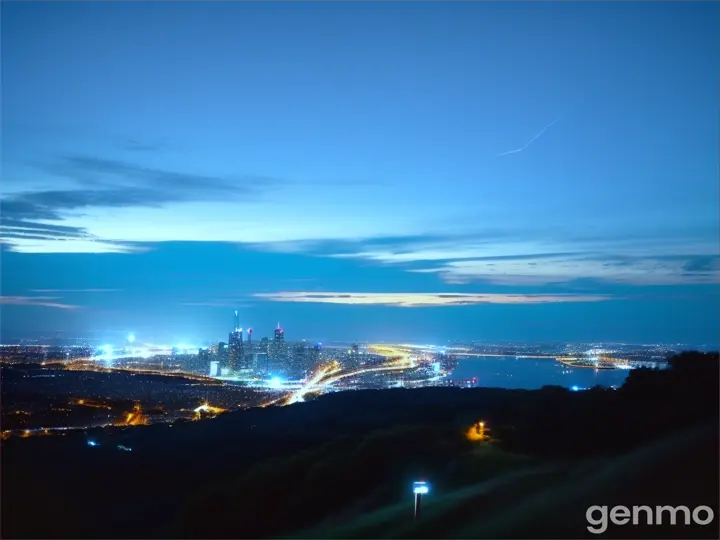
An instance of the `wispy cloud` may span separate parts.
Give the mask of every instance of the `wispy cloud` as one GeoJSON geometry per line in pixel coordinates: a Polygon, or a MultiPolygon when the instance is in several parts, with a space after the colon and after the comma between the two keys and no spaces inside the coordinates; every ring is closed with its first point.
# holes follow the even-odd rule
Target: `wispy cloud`
{"type": "Polygon", "coordinates": [[[455,306],[485,304],[537,304],[560,303],[595,302],[609,300],[613,297],[601,295],[575,295],[571,294],[553,295],[527,294],[475,294],[453,293],[367,293],[345,292],[278,292],[276,293],[257,293],[255,297],[277,302],[320,303],[362,305],[375,305],[405,307],[424,307],[455,306]]]}
{"type": "Polygon", "coordinates": [[[55,297],[38,296],[36,297],[16,296],[0,296],[0,304],[45,307],[58,309],[71,310],[75,310],[80,308],[80,306],[61,303],[55,301],[59,299],[55,297]]]}
{"type": "Polygon", "coordinates": [[[30,292],[41,293],[103,293],[120,292],[122,289],[115,289],[93,288],[85,288],[83,289],[31,289],[30,292]]]}
{"type": "Polygon", "coordinates": [[[610,283],[632,285],[660,285],[705,284],[717,283],[719,276],[716,263],[716,269],[691,270],[696,259],[706,260],[707,256],[647,256],[625,257],[598,254],[591,256],[579,256],[547,260],[528,258],[524,260],[510,260],[491,262],[484,260],[459,260],[447,262],[438,267],[421,269],[410,269],[411,272],[427,272],[436,273],[446,282],[456,284],[465,284],[475,282],[484,282],[502,285],[540,285],[565,283],[580,279],[591,279],[610,283]]]}
{"type": "Polygon", "coordinates": [[[218,300],[196,301],[190,301],[180,302],[180,305],[187,307],[203,307],[232,308],[249,308],[253,306],[252,303],[245,301],[234,301],[231,299],[216,299],[218,300]]]}
{"type": "Polygon", "coordinates": [[[92,234],[84,227],[64,225],[60,224],[64,219],[62,197],[53,205],[48,198],[48,193],[61,193],[63,192],[36,192],[37,198],[27,193],[0,199],[0,231],[2,235],[2,242],[9,245],[12,250],[38,252],[48,251],[114,253],[131,253],[145,250],[131,243],[103,240],[92,234]],[[63,247],[58,249],[58,244],[63,247]]]}
{"type": "Polygon", "coordinates": [[[590,236],[579,236],[569,232],[555,231],[551,234],[537,230],[533,231],[517,231],[513,234],[501,233],[494,237],[485,233],[474,235],[450,235],[445,237],[372,239],[361,241],[293,245],[298,251],[303,247],[311,254],[322,254],[337,258],[362,259],[403,268],[409,272],[435,274],[447,283],[458,284],[484,282],[505,285],[536,285],[565,283],[580,279],[591,279],[610,283],[644,285],[711,283],[718,280],[720,268],[718,260],[716,239],[706,235],[691,234],[678,230],[671,234],[643,235],[614,234],[590,236]]]}
{"type": "Polygon", "coordinates": [[[53,241],[63,241],[65,245],[55,245],[55,251],[130,252],[136,250],[128,243],[107,240],[90,233],[86,227],[66,225],[62,222],[88,209],[159,208],[170,203],[248,199],[284,183],[274,178],[258,176],[223,177],[151,168],[122,161],[82,155],[68,155],[56,162],[35,164],[45,173],[71,182],[60,189],[39,189],[14,192],[0,199],[3,240],[21,250],[32,251],[53,241]]]}
{"type": "Polygon", "coordinates": [[[539,138],[549,129],[563,117],[558,115],[551,123],[547,125],[542,129],[526,143],[523,146],[513,150],[508,151],[498,154],[498,157],[521,152],[525,150],[535,141],[539,138]]]}

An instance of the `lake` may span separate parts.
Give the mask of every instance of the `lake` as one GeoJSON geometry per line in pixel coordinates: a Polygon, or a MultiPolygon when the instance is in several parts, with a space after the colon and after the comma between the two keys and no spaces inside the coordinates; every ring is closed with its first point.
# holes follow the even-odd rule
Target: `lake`
{"type": "Polygon", "coordinates": [[[477,386],[533,390],[548,385],[555,385],[567,387],[588,388],[597,385],[608,387],[622,385],[630,370],[597,370],[586,368],[570,368],[554,359],[542,358],[482,357],[459,359],[456,368],[448,378],[455,380],[464,380],[477,377],[477,386]]]}

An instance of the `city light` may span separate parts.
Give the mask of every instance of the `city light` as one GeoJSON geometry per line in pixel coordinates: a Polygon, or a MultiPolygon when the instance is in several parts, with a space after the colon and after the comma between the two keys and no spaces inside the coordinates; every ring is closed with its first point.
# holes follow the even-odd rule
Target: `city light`
{"type": "Polygon", "coordinates": [[[429,493],[429,485],[424,481],[417,481],[413,483],[413,493],[416,494],[425,494],[429,493]]]}
{"type": "Polygon", "coordinates": [[[268,381],[268,385],[270,388],[277,389],[281,388],[283,383],[281,379],[278,377],[273,377],[268,381]]]}

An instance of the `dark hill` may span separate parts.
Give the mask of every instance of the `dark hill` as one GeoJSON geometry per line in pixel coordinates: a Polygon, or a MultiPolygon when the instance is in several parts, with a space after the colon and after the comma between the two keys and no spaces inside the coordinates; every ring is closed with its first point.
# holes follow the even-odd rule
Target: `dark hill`
{"type": "MultiPolygon", "coordinates": [[[[334,393],[313,401],[282,408],[251,409],[200,422],[104,430],[90,433],[3,441],[2,451],[2,532],[4,538],[147,538],[156,537],[227,538],[287,536],[316,526],[333,527],[407,500],[409,483],[420,475],[430,477],[438,493],[458,492],[516,471],[548,467],[558,476],[547,482],[590,477],[605,469],[582,468],[593,459],[609,464],[640,448],[696,427],[709,426],[716,438],[718,417],[718,354],[686,353],[673,360],[671,369],[660,371],[642,369],[631,372],[625,386],[618,390],[594,389],[578,393],[551,386],[538,391],[438,388],[334,393]],[[489,449],[464,439],[465,430],[481,417],[489,424],[494,441],[489,449]],[[98,447],[87,446],[88,437],[100,443],[98,447]],[[117,444],[132,448],[132,452],[118,451],[117,444]]],[[[504,495],[511,505],[542,490],[530,477],[504,495]]],[[[475,527],[472,516],[460,513],[451,526],[433,528],[434,537],[462,534],[462,526],[475,527]]],[[[701,461],[702,448],[689,445],[684,453],[689,461],[701,461]]],[[[550,531],[555,530],[539,518],[534,522],[550,531]]],[[[394,534],[393,528],[375,533],[382,537],[394,534]]],[[[717,510],[717,494],[711,502],[717,510]]]]}

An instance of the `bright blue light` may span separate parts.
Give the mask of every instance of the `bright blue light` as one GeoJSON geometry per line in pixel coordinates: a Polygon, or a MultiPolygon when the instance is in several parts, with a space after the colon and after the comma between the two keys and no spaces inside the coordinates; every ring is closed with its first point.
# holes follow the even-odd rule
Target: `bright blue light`
{"type": "Polygon", "coordinates": [[[273,377],[268,381],[268,385],[272,388],[280,388],[282,385],[282,380],[278,377],[273,377]]]}
{"type": "Polygon", "coordinates": [[[569,389],[572,391],[578,391],[582,389],[579,386],[575,385],[574,385],[569,389]]]}
{"type": "Polygon", "coordinates": [[[88,440],[87,443],[90,446],[98,446],[100,445],[96,442],[91,440],[88,440]]]}
{"type": "Polygon", "coordinates": [[[111,355],[113,351],[113,347],[110,345],[104,345],[101,347],[101,351],[106,355],[109,356],[111,355]]]}
{"type": "Polygon", "coordinates": [[[414,482],[413,485],[413,493],[416,494],[425,494],[429,493],[429,486],[426,482],[422,481],[418,481],[420,482],[414,482]]]}

